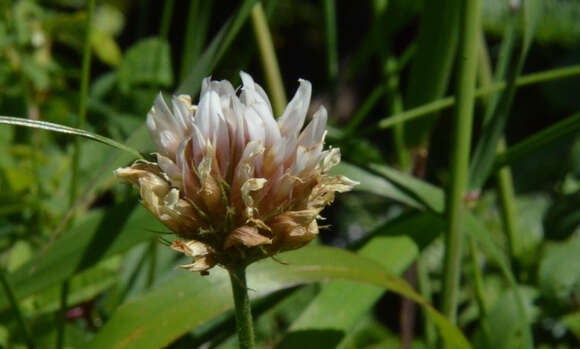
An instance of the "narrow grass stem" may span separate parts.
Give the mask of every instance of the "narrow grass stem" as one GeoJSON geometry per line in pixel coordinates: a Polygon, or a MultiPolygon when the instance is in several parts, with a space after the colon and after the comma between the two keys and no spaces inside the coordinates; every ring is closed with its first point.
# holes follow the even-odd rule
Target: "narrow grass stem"
{"type": "Polygon", "coordinates": [[[171,27],[171,20],[173,13],[175,4],[175,0],[165,0],[163,9],[162,13],[162,17],[160,27],[160,34],[159,34],[161,38],[166,39],[168,38],[170,29],[171,27]]]}
{"type": "Polygon", "coordinates": [[[453,143],[451,151],[451,171],[446,203],[446,216],[448,224],[445,240],[445,251],[442,310],[453,324],[456,319],[457,297],[461,267],[463,231],[463,215],[464,211],[463,198],[469,176],[469,158],[473,118],[473,110],[475,98],[475,87],[478,45],[478,37],[481,0],[463,1],[462,10],[459,46],[459,70],[457,80],[457,91],[456,96],[457,104],[454,115],[453,143]]]}
{"type": "Polygon", "coordinates": [[[255,347],[254,340],[254,334],[250,300],[248,296],[248,290],[246,280],[246,270],[245,266],[234,269],[228,269],[228,271],[230,278],[234,300],[235,310],[236,325],[238,336],[240,349],[252,349],[255,347]]]}
{"type": "MultiPolygon", "coordinates": [[[[434,112],[450,108],[454,106],[456,101],[456,97],[450,96],[410,109],[398,114],[390,116],[379,121],[375,130],[390,128],[397,124],[409,121],[414,119],[431,115],[434,112]]],[[[567,67],[554,69],[522,76],[516,80],[516,86],[520,87],[559,79],[580,75],[580,64],[567,67]]],[[[498,82],[489,87],[477,89],[474,95],[478,98],[484,97],[494,92],[500,91],[506,88],[506,82],[498,82]]]]}
{"type": "Polygon", "coordinates": [[[335,0],[323,0],[325,28],[327,55],[328,75],[329,79],[334,86],[336,84],[338,77],[338,59],[337,44],[336,21],[336,7],[335,0]]]}
{"type": "MultiPolygon", "coordinates": [[[[95,0],[89,0],[87,11],[87,19],[82,61],[82,68],[79,101],[79,108],[77,117],[75,123],[75,127],[82,130],[85,126],[90,75],[91,55],[92,25],[93,16],[95,4],[95,0]]],[[[65,342],[66,314],[68,307],[69,280],[65,280],[61,286],[60,301],[60,308],[58,314],[56,348],[59,349],[63,347],[65,342]]],[[[80,167],[81,149],[81,139],[77,137],[75,139],[72,166],[71,186],[70,190],[69,207],[73,207],[78,194],[78,183],[80,167]]]]}
{"type": "MultiPolygon", "coordinates": [[[[499,170],[496,174],[496,178],[501,205],[502,224],[507,238],[511,261],[516,256],[517,250],[517,217],[515,207],[515,196],[511,169],[507,167],[499,170]]],[[[492,86],[493,80],[500,81],[505,78],[508,65],[512,55],[516,26],[516,19],[513,15],[508,24],[501,47],[496,70],[493,77],[490,60],[483,57],[489,57],[482,30],[482,36],[480,36],[480,65],[483,72],[480,86],[485,87],[492,86]]],[[[499,93],[492,93],[486,101],[483,123],[485,125],[491,118],[499,100],[499,93]]],[[[497,153],[505,152],[505,138],[503,135],[498,142],[497,153]]]]}
{"type": "Polygon", "coordinates": [[[5,295],[12,307],[18,323],[20,327],[23,334],[24,339],[28,348],[33,348],[35,347],[32,335],[25,321],[17,299],[8,279],[4,268],[0,265],[0,281],[5,295]]]}
{"type": "Polygon", "coordinates": [[[267,85],[271,96],[275,116],[281,116],[287,104],[287,99],[272,39],[265,14],[261,2],[257,2],[253,7],[251,15],[254,33],[260,53],[261,60],[267,85]]]}
{"type": "MultiPolygon", "coordinates": [[[[81,85],[80,83],[79,105],[78,114],[74,125],[76,129],[81,129],[85,128],[87,105],[89,84],[90,78],[91,52],[92,24],[92,20],[95,4],[95,0],[90,0],[88,4],[86,29],[83,53],[82,62],[81,85]]],[[[80,139],[75,137],[75,144],[73,158],[71,186],[69,201],[69,206],[72,206],[76,199],[78,188],[79,162],[80,162],[81,152],[80,139]]]]}

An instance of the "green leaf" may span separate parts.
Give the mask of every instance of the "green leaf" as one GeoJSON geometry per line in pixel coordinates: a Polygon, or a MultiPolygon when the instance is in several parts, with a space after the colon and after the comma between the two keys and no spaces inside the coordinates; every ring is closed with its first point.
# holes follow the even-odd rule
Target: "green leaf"
{"type": "Polygon", "coordinates": [[[568,238],[577,230],[580,225],[580,212],[577,207],[580,207],[580,189],[575,192],[564,196],[553,203],[546,213],[544,219],[544,229],[546,238],[552,240],[563,240],[568,238]]]}
{"type": "MultiPolygon", "coordinates": [[[[201,277],[184,271],[184,275],[173,280],[135,301],[123,304],[90,344],[88,348],[158,348],[167,345],[194,327],[232,308],[231,292],[227,275],[223,270],[217,269],[208,277],[201,277]]],[[[278,259],[284,261],[284,265],[271,260],[266,260],[252,265],[248,270],[248,285],[255,291],[250,294],[253,298],[292,286],[312,282],[336,280],[348,280],[367,283],[395,291],[421,303],[433,317],[449,347],[470,348],[469,344],[458,329],[452,325],[429,305],[424,304],[421,297],[407,284],[403,280],[385,272],[383,267],[370,260],[355,254],[335,248],[316,246],[281,254],[278,259]]]]}
{"type": "MultiPolygon", "coordinates": [[[[521,320],[519,317],[517,296],[512,287],[505,291],[493,305],[487,316],[487,320],[489,335],[487,339],[483,335],[482,331],[476,335],[473,342],[477,347],[484,348],[505,349],[518,348],[522,348],[522,334],[520,326],[521,320]]],[[[524,301],[527,317],[526,322],[531,324],[538,314],[538,310],[534,303],[538,299],[539,293],[537,290],[530,287],[519,287],[518,292],[524,301]]]]}
{"type": "Polygon", "coordinates": [[[494,158],[508,118],[510,114],[510,109],[516,90],[516,80],[521,73],[536,29],[538,19],[541,13],[541,8],[542,4],[541,0],[525,0],[523,3],[522,13],[524,22],[524,31],[521,49],[513,68],[508,72],[507,79],[507,86],[500,96],[490,119],[484,126],[481,137],[474,152],[472,161],[470,165],[470,178],[469,185],[471,189],[477,189],[481,188],[491,172],[493,165],[494,158]]]}
{"type": "Polygon", "coordinates": [[[580,293],[580,260],[577,253],[580,249],[580,238],[573,237],[567,241],[562,243],[555,243],[547,247],[545,255],[541,261],[538,272],[539,284],[545,297],[560,304],[569,306],[573,304],[574,300],[580,293]]]}
{"type": "Polygon", "coordinates": [[[14,117],[0,116],[0,124],[3,124],[15,126],[21,126],[40,129],[83,137],[105,144],[130,153],[134,156],[141,158],[143,157],[139,152],[131,148],[112,139],[87,131],[48,122],[14,117]]]}
{"type": "Polygon", "coordinates": [[[579,341],[580,339],[580,312],[574,312],[576,313],[569,314],[563,317],[562,321],[565,323],[568,328],[575,336],[579,341]]]}
{"type": "Polygon", "coordinates": [[[527,138],[515,145],[509,148],[504,152],[496,156],[493,166],[493,172],[500,168],[514,163],[519,160],[550,144],[562,141],[576,134],[580,129],[580,112],[573,115],[531,136],[527,138]]]}
{"type": "Polygon", "coordinates": [[[122,59],[122,54],[121,50],[118,45],[115,41],[113,37],[107,33],[103,31],[98,29],[94,29],[91,35],[91,47],[97,57],[103,62],[111,66],[117,66],[121,63],[122,59]]]}
{"type": "MultiPolygon", "coordinates": [[[[339,345],[344,346],[342,340],[349,329],[353,327],[364,313],[372,307],[384,293],[384,290],[371,285],[355,284],[350,282],[338,281],[324,286],[322,290],[292,325],[280,344],[279,348],[292,348],[309,346],[320,348],[334,348],[339,345]],[[316,333],[316,336],[307,336],[308,333],[316,333]],[[332,316],[327,315],[332,310],[332,316]]],[[[360,255],[371,258],[395,273],[400,274],[418,257],[419,251],[426,246],[444,230],[444,222],[434,214],[424,213],[415,213],[388,223],[374,231],[371,238],[357,251],[360,255]]]]}
{"type": "Polygon", "coordinates": [[[172,85],[173,81],[173,74],[171,66],[170,48],[169,44],[166,40],[156,37],[141,40],[128,49],[119,67],[118,73],[120,90],[124,93],[128,93],[131,87],[140,84],[156,85],[164,87],[168,87],[172,85]]]}
{"type": "MultiPolygon", "coordinates": [[[[491,234],[485,227],[478,218],[474,216],[471,212],[465,212],[464,225],[466,233],[472,235],[475,239],[487,252],[490,256],[498,265],[502,273],[508,281],[511,287],[515,289],[516,298],[518,302],[519,318],[522,322],[520,324],[525,340],[526,346],[531,348],[533,345],[532,337],[530,328],[526,320],[525,308],[523,300],[518,290],[517,282],[504,251],[491,240],[491,234]]],[[[393,169],[379,167],[371,165],[376,169],[385,173],[386,178],[390,179],[404,190],[416,194],[422,202],[431,204],[427,205],[436,212],[442,213],[442,209],[444,206],[444,192],[440,188],[406,174],[393,169]]]]}
{"type": "MultiPolygon", "coordinates": [[[[455,0],[447,0],[443,1],[426,1],[424,5],[423,14],[417,40],[417,46],[411,68],[407,93],[405,100],[405,106],[409,108],[433,101],[444,96],[447,89],[457,48],[458,36],[460,1],[455,0]]],[[[409,124],[405,129],[405,137],[407,145],[422,145],[427,142],[434,120],[430,118],[417,120],[409,124]]]]}
{"type": "MultiPolygon", "coordinates": [[[[117,254],[140,242],[154,237],[151,231],[163,231],[167,230],[147,211],[141,207],[133,210],[137,201],[132,198],[125,204],[114,207],[104,212],[96,212],[90,215],[82,222],[59,238],[45,251],[40,251],[36,257],[9,275],[10,282],[19,298],[23,299],[67,279],[76,274],[96,264],[101,260],[117,254]]],[[[8,305],[5,298],[0,298],[0,309],[4,309],[8,305]]]]}
{"type": "Polygon", "coordinates": [[[385,165],[371,164],[370,166],[376,173],[380,174],[417,200],[422,203],[428,208],[435,212],[442,213],[444,208],[444,194],[442,190],[428,183],[400,171],[394,169],[385,165]]]}
{"type": "Polygon", "coordinates": [[[422,204],[412,197],[394,185],[384,179],[356,166],[343,161],[331,171],[334,174],[338,174],[343,175],[353,180],[360,182],[360,184],[354,187],[354,191],[362,191],[371,193],[385,197],[405,204],[417,208],[423,208],[422,204]]]}

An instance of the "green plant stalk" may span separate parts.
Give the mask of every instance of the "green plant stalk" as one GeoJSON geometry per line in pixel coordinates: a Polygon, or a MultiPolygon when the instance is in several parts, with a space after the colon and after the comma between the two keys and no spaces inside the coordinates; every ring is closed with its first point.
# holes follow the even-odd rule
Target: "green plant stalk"
{"type": "MultiPolygon", "coordinates": [[[[95,0],[90,0],[88,4],[86,28],[85,38],[82,61],[82,67],[78,117],[75,122],[75,127],[81,129],[85,128],[89,85],[90,77],[91,53],[92,25],[95,4],[95,0]]],[[[65,280],[61,286],[60,299],[60,307],[58,315],[57,328],[56,348],[60,349],[64,346],[65,336],[67,304],[70,285],[69,280],[65,280]]],[[[75,139],[72,166],[71,189],[70,187],[69,207],[73,207],[78,194],[78,182],[81,152],[81,141],[77,136],[75,139]]]]}
{"type": "Polygon", "coordinates": [[[196,34],[196,25],[199,21],[198,14],[199,14],[200,0],[192,0],[190,3],[186,26],[185,35],[183,42],[182,51],[180,74],[180,80],[182,80],[186,77],[189,72],[189,68],[192,64],[193,58],[193,46],[197,43],[198,39],[196,34]]]}
{"type": "MultiPolygon", "coordinates": [[[[387,95],[387,103],[391,114],[394,115],[403,111],[403,101],[399,86],[398,64],[394,57],[390,56],[386,60],[385,74],[387,95]]],[[[393,139],[393,144],[399,168],[405,171],[409,169],[409,163],[410,155],[405,146],[404,131],[404,124],[399,124],[394,127],[392,135],[393,139]]]]}
{"type": "Polygon", "coordinates": [[[171,20],[173,13],[175,2],[175,0],[165,0],[164,3],[160,28],[160,34],[159,34],[162,39],[167,39],[168,37],[171,26],[171,20]]]}
{"type": "MultiPolygon", "coordinates": [[[[433,115],[431,113],[449,108],[454,106],[456,101],[455,97],[452,96],[440,99],[433,102],[424,104],[418,107],[410,109],[398,114],[390,116],[379,121],[377,125],[377,129],[385,129],[404,122],[418,118],[433,115]]],[[[516,80],[516,86],[520,87],[548,81],[571,77],[580,75],[580,65],[575,65],[567,67],[549,70],[537,73],[529,74],[521,77],[516,80]]],[[[506,88],[506,82],[498,82],[489,87],[477,89],[475,95],[478,99],[494,92],[500,91],[506,88]]]]}
{"type": "Polygon", "coordinates": [[[336,7],[335,0],[323,0],[326,39],[328,74],[329,81],[334,85],[337,81],[338,77],[338,58],[336,24],[336,7]]]}
{"type": "Polygon", "coordinates": [[[475,98],[475,88],[478,46],[478,32],[480,28],[480,16],[481,0],[473,0],[463,2],[462,9],[459,48],[459,67],[456,98],[458,102],[454,114],[454,122],[453,143],[451,151],[451,166],[450,183],[446,203],[446,215],[448,226],[445,238],[445,252],[442,311],[452,323],[456,322],[457,297],[461,265],[463,230],[463,196],[467,187],[471,138],[473,119],[473,110],[475,98]]]}
{"type": "Polygon", "coordinates": [[[211,9],[212,1],[201,0],[193,0],[190,5],[185,36],[183,43],[182,55],[181,59],[180,80],[184,80],[191,71],[193,66],[196,64],[200,56],[202,48],[206,40],[208,26],[211,9]]]}
{"type": "MultiPolygon", "coordinates": [[[[423,8],[421,22],[417,36],[417,48],[410,70],[404,105],[408,108],[412,108],[427,102],[435,100],[444,96],[448,87],[457,51],[458,34],[460,29],[459,25],[461,0],[440,0],[438,1],[425,1],[423,8]]],[[[434,118],[423,120],[417,120],[405,128],[405,142],[408,147],[417,147],[421,150],[426,151],[430,133],[434,122],[434,118]]]]}
{"type": "MultiPolygon", "coordinates": [[[[506,167],[497,171],[496,176],[501,206],[502,223],[507,237],[510,256],[512,259],[517,254],[517,218],[515,210],[515,198],[512,175],[510,169],[506,167]]],[[[488,51],[483,34],[480,36],[480,61],[481,73],[480,85],[483,87],[490,87],[493,81],[500,81],[505,78],[507,67],[513,52],[516,23],[515,16],[512,16],[504,37],[500,51],[495,75],[492,78],[491,65],[489,59],[488,51]]],[[[485,116],[483,121],[484,125],[490,120],[496,107],[497,107],[499,98],[498,93],[492,93],[486,102],[485,116]]],[[[505,150],[505,137],[502,136],[498,144],[497,152],[500,153],[505,150]]]]}
{"type": "Polygon", "coordinates": [[[277,60],[271,35],[263,8],[261,2],[258,1],[254,6],[251,13],[252,25],[260,54],[262,64],[267,85],[270,93],[274,111],[276,116],[281,116],[287,104],[287,99],[279,67],[277,60]]]}
{"type": "Polygon", "coordinates": [[[246,270],[245,266],[241,266],[235,269],[228,269],[228,271],[230,278],[234,300],[236,324],[240,349],[253,349],[255,346],[253,325],[250,301],[248,295],[248,291],[246,279],[246,270]]]}
{"type": "Polygon", "coordinates": [[[2,266],[0,266],[0,283],[1,283],[6,297],[13,308],[14,314],[15,312],[17,322],[20,327],[23,334],[24,339],[28,348],[33,348],[35,347],[32,335],[25,321],[17,299],[13,290],[6,276],[6,272],[2,266]]]}

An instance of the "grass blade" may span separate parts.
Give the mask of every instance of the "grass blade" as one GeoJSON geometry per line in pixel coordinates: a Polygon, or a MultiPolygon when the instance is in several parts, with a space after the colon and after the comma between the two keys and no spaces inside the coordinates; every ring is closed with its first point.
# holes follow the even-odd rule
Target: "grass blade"
{"type": "Polygon", "coordinates": [[[176,92],[178,94],[184,94],[195,95],[199,90],[203,78],[209,75],[221,58],[249,16],[257,0],[245,0],[236,12],[222,27],[203,54],[196,63],[190,74],[183,80],[176,92]]]}
{"type": "Polygon", "coordinates": [[[50,131],[79,136],[99,142],[126,152],[130,153],[134,156],[140,158],[145,158],[145,156],[136,150],[114,140],[91,132],[79,129],[57,124],[44,121],[13,117],[5,116],[0,116],[0,124],[3,124],[15,126],[21,126],[40,129],[50,131]]]}
{"type": "MultiPolygon", "coordinates": [[[[456,53],[459,25],[459,9],[462,2],[457,0],[445,0],[441,1],[425,1],[418,35],[416,51],[413,58],[407,92],[404,105],[409,109],[438,99],[445,95],[449,81],[456,53]]],[[[423,145],[427,143],[431,128],[434,122],[431,118],[417,120],[407,127],[405,131],[405,139],[408,146],[423,145]]]]}
{"type": "Polygon", "coordinates": [[[281,116],[287,104],[287,99],[272,39],[265,14],[261,2],[257,2],[252,10],[252,23],[254,31],[254,35],[256,39],[260,53],[261,60],[267,85],[269,90],[274,111],[275,116],[281,116]]]}
{"type": "Polygon", "coordinates": [[[338,56],[336,24],[336,4],[335,0],[322,0],[324,11],[324,19],[326,40],[327,60],[328,77],[330,82],[334,85],[338,79],[338,56]]]}
{"type": "Polygon", "coordinates": [[[497,155],[493,165],[493,170],[494,172],[503,167],[512,164],[547,145],[560,141],[577,134],[580,130],[580,113],[577,113],[529,137],[517,144],[509,148],[504,152],[497,155]]]}
{"type": "MultiPolygon", "coordinates": [[[[384,290],[370,285],[355,284],[351,282],[339,281],[325,286],[302,313],[292,324],[288,332],[279,344],[279,348],[316,347],[322,349],[340,348],[344,346],[344,339],[349,331],[365,312],[369,311],[384,293],[384,290]],[[316,331],[317,336],[300,336],[308,331],[316,331]],[[331,308],[334,316],[327,316],[331,308]],[[343,336],[337,335],[336,331],[344,332],[343,336]],[[336,308],[337,303],[342,306],[336,308]]],[[[385,267],[399,275],[405,271],[419,255],[419,251],[427,246],[444,231],[443,221],[433,214],[424,212],[410,214],[388,223],[371,232],[371,236],[357,252],[361,255],[375,260],[385,267]]]]}
{"type": "Polygon", "coordinates": [[[502,94],[497,103],[497,108],[493,111],[493,115],[484,127],[481,138],[476,147],[470,169],[470,188],[475,189],[480,188],[488,177],[492,168],[494,158],[508,118],[510,109],[516,90],[516,79],[521,74],[534,34],[540,12],[541,0],[525,0],[523,4],[524,31],[522,47],[514,67],[508,74],[506,90],[502,94]]]}

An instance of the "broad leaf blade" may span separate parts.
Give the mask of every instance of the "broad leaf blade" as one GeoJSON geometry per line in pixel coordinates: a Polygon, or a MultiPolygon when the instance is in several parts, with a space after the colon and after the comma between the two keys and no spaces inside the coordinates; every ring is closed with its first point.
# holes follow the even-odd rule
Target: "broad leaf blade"
{"type": "Polygon", "coordinates": [[[353,180],[360,182],[360,184],[354,187],[354,191],[362,191],[371,193],[385,197],[405,204],[417,208],[423,208],[423,205],[418,201],[388,181],[361,168],[345,162],[341,162],[339,165],[332,169],[332,173],[343,175],[353,180]]]}
{"type": "MultiPolygon", "coordinates": [[[[167,345],[194,327],[232,308],[231,292],[226,273],[218,268],[208,277],[187,273],[135,301],[123,304],[90,344],[88,348],[159,348],[167,345]]],[[[413,291],[411,287],[402,280],[384,272],[384,268],[370,260],[355,254],[335,248],[316,246],[282,254],[278,257],[287,264],[283,265],[272,260],[267,260],[254,264],[248,271],[248,284],[255,292],[250,294],[253,298],[292,286],[310,282],[337,280],[348,280],[368,283],[398,292],[417,301],[422,302],[421,297],[413,291]]],[[[469,344],[460,332],[443,317],[428,305],[424,305],[433,318],[450,347],[469,348],[469,344]]]]}
{"type": "MultiPolygon", "coordinates": [[[[339,281],[325,286],[294,323],[279,345],[280,348],[291,348],[313,346],[321,349],[334,348],[338,345],[345,345],[342,341],[345,335],[356,323],[378,300],[384,294],[384,290],[375,286],[339,281]],[[316,336],[306,334],[315,332],[316,336]],[[327,315],[332,310],[332,316],[327,315]]],[[[424,248],[444,230],[444,225],[442,220],[434,214],[426,213],[416,213],[388,223],[373,233],[371,239],[364,244],[357,252],[361,255],[371,258],[390,270],[398,274],[402,273],[417,257],[420,249],[424,248]]]]}

